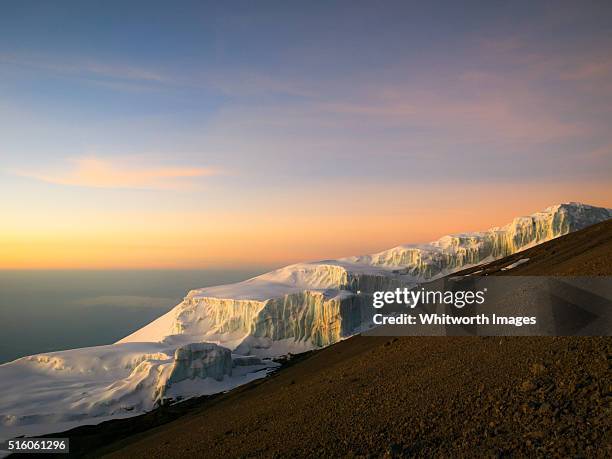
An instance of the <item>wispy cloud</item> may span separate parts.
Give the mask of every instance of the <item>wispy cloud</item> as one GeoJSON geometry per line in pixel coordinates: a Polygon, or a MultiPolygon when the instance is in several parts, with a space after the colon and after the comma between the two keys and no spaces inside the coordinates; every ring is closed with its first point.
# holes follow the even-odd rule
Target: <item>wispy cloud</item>
{"type": "Polygon", "coordinates": [[[17,175],[60,185],[105,188],[165,189],[181,189],[193,184],[193,179],[220,174],[217,169],[197,167],[172,167],[164,166],[154,167],[136,164],[132,161],[123,159],[119,160],[112,160],[93,157],[80,157],[68,161],[67,167],[51,170],[16,170],[10,171],[17,175]]]}
{"type": "Polygon", "coordinates": [[[300,97],[313,97],[317,95],[316,90],[303,81],[282,78],[253,70],[230,70],[212,72],[208,70],[204,73],[196,70],[187,75],[177,70],[153,68],[141,65],[126,64],[121,62],[79,57],[68,58],[62,57],[51,59],[47,56],[7,53],[0,52],[0,66],[8,66],[29,71],[35,70],[58,77],[83,80],[93,84],[121,91],[140,91],[160,86],[188,88],[193,90],[202,89],[211,90],[230,97],[248,98],[275,95],[282,95],[300,97]]]}
{"type": "Polygon", "coordinates": [[[586,155],[586,158],[594,161],[603,162],[607,162],[608,164],[612,164],[612,143],[605,145],[601,146],[593,150],[586,155]]]}
{"type": "Polygon", "coordinates": [[[407,99],[404,103],[397,103],[399,97],[394,101],[388,101],[378,107],[381,116],[400,117],[438,129],[456,133],[459,132],[475,138],[522,142],[533,144],[566,139],[583,133],[584,128],[576,123],[563,122],[552,114],[537,110],[532,103],[525,103],[521,94],[515,94],[514,99],[507,94],[503,97],[487,94],[472,98],[440,97],[432,93],[423,93],[416,97],[407,99]]]}
{"type": "Polygon", "coordinates": [[[604,58],[592,57],[592,58],[576,64],[572,68],[565,71],[561,76],[566,79],[571,80],[589,80],[608,78],[612,75],[612,58],[604,58]]]}
{"type": "Polygon", "coordinates": [[[198,84],[206,87],[213,88],[218,91],[229,96],[242,97],[263,96],[276,94],[307,98],[320,96],[320,90],[302,79],[294,78],[285,78],[254,71],[243,71],[239,73],[235,72],[225,72],[221,74],[212,74],[203,75],[198,78],[198,84]]]}
{"type": "Polygon", "coordinates": [[[397,87],[377,88],[363,88],[360,94],[350,100],[330,99],[324,102],[315,102],[298,107],[293,106],[257,119],[259,123],[278,126],[282,123],[313,121],[320,126],[342,126],[345,130],[359,128],[362,133],[363,129],[388,128],[423,129],[438,135],[443,135],[455,142],[460,138],[496,144],[512,142],[527,145],[537,145],[549,142],[559,142],[585,134],[590,129],[583,122],[569,121],[544,108],[546,99],[534,91],[507,87],[484,90],[477,94],[467,85],[463,85],[466,94],[437,92],[398,85],[397,87]]]}
{"type": "Polygon", "coordinates": [[[158,71],[138,66],[128,65],[123,63],[98,61],[85,58],[65,59],[56,59],[52,60],[45,58],[4,53],[6,54],[0,54],[0,64],[36,69],[54,73],[60,75],[72,77],[93,79],[98,78],[104,78],[115,80],[138,82],[157,83],[159,84],[172,82],[172,78],[158,71]]]}
{"type": "Polygon", "coordinates": [[[594,83],[598,80],[608,79],[612,73],[612,59],[609,55],[609,44],[595,44],[590,47],[549,49],[538,45],[537,41],[530,41],[522,37],[513,36],[495,40],[486,40],[481,43],[481,50],[489,61],[502,65],[509,66],[514,73],[514,78],[520,77],[520,81],[531,82],[538,79],[584,82],[594,83]]]}

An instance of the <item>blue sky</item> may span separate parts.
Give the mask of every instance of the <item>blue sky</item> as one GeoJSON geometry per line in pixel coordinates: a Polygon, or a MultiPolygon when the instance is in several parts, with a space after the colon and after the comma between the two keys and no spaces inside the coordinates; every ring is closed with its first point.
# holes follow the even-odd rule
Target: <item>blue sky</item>
{"type": "Polygon", "coordinates": [[[134,266],[184,267],[257,263],[273,264],[373,250],[390,244],[426,240],[454,230],[479,229],[560,201],[577,199],[611,207],[612,137],[612,46],[611,7],[605,2],[368,2],[38,2],[4,2],[0,22],[0,208],[10,221],[0,242],[12,249],[8,267],[56,266],[50,261],[63,252],[57,266],[131,266],[120,254],[133,253],[134,266]],[[110,256],[98,264],[100,254],[84,250],[94,244],[110,256]],[[142,234],[157,255],[143,256],[142,234]],[[177,237],[189,242],[178,248],[167,242],[177,237]],[[337,242],[348,229],[356,234],[347,242],[337,242]],[[39,252],[21,249],[35,240],[39,252]],[[48,253],[48,262],[37,261],[37,253],[48,253]],[[205,234],[209,242],[202,247],[198,234],[205,234]]]}

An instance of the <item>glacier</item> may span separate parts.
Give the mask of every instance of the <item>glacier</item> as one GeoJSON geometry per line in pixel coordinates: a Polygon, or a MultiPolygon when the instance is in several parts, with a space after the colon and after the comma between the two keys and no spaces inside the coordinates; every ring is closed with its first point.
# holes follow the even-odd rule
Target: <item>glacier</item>
{"type": "Polygon", "coordinates": [[[39,434],[62,430],[86,423],[97,423],[110,418],[129,416],[145,412],[166,401],[222,392],[264,376],[278,366],[272,358],[324,347],[360,332],[365,309],[371,307],[370,293],[434,280],[465,268],[492,261],[599,222],[612,218],[612,210],[578,203],[566,203],[553,206],[532,215],[516,218],[509,224],[484,231],[445,236],[431,243],[403,245],[374,254],[291,265],[238,283],[191,290],[183,301],[167,313],[114,344],[27,356],[0,366],[0,440],[23,434],[39,434]]]}

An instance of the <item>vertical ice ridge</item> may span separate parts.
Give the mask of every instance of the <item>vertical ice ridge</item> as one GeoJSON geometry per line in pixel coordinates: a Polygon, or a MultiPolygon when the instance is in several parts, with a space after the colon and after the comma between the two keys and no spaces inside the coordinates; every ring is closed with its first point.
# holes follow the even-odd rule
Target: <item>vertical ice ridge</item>
{"type": "Polygon", "coordinates": [[[375,254],[348,258],[345,260],[360,264],[369,264],[373,266],[401,268],[407,273],[421,280],[426,280],[451,273],[464,267],[504,257],[530,247],[605,220],[612,218],[612,210],[575,203],[567,203],[550,207],[533,215],[515,218],[511,223],[502,227],[495,227],[483,232],[478,232],[445,236],[428,244],[417,244],[401,246],[375,254]]]}

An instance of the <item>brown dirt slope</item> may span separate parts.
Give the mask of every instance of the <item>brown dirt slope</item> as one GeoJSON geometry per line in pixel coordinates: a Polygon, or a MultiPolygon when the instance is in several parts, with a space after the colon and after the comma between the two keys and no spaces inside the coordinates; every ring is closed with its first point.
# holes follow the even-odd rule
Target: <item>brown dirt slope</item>
{"type": "Polygon", "coordinates": [[[411,337],[392,339],[357,337],[326,349],[257,386],[232,393],[213,405],[116,447],[115,457],[331,457],[344,456],[499,457],[515,455],[610,457],[610,387],[609,360],[612,350],[610,338],[535,338],[411,337]]]}
{"type": "MultiPolygon", "coordinates": [[[[183,416],[168,423],[163,410],[130,420],[95,427],[79,440],[73,435],[73,442],[100,442],[124,436],[121,431],[136,432],[155,423],[155,415],[165,424],[94,450],[93,455],[109,454],[113,457],[343,457],[347,456],[388,457],[503,457],[542,456],[611,457],[611,374],[612,340],[608,337],[579,338],[531,337],[412,337],[390,338],[357,336],[325,349],[298,357],[296,362],[271,377],[203,401],[193,402],[183,416]]],[[[525,256],[531,261],[513,270],[511,274],[610,275],[612,254],[612,221],[555,240],[486,267],[490,274],[525,256]]]]}

